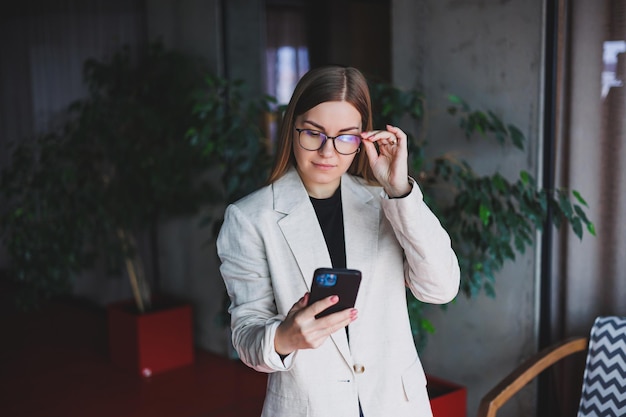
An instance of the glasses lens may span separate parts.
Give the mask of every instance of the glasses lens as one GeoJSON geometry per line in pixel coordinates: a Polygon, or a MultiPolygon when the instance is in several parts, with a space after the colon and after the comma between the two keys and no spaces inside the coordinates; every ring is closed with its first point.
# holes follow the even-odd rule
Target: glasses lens
{"type": "Polygon", "coordinates": [[[311,130],[305,130],[300,130],[299,137],[300,145],[307,150],[314,151],[318,150],[321,146],[324,139],[324,135],[319,132],[311,130]]]}
{"type": "MultiPolygon", "coordinates": [[[[301,147],[307,150],[316,151],[320,149],[324,140],[328,137],[319,131],[304,129],[299,131],[299,142],[301,147]]],[[[361,142],[360,136],[356,135],[340,135],[333,139],[335,149],[341,154],[348,155],[355,153],[358,149],[361,142]]]]}
{"type": "Polygon", "coordinates": [[[334,139],[334,144],[337,151],[342,154],[351,154],[356,152],[359,147],[361,140],[360,136],[354,135],[340,135],[334,139]]]}

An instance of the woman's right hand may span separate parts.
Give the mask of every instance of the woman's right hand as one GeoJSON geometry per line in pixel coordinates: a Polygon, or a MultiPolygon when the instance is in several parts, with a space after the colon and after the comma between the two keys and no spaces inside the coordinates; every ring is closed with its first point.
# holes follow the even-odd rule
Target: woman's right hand
{"type": "Polygon", "coordinates": [[[345,327],[358,318],[358,311],[354,308],[343,310],[318,319],[315,316],[338,302],[339,298],[335,295],[328,297],[307,306],[309,293],[306,293],[301,299],[292,306],[285,319],[277,328],[274,344],[276,352],[281,355],[287,355],[299,349],[314,349],[322,345],[329,336],[336,331],[345,327]]]}

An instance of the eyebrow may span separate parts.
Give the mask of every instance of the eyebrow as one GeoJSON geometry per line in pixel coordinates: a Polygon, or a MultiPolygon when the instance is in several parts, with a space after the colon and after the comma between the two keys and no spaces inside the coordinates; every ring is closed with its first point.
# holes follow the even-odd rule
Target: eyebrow
{"type": "MultiPolygon", "coordinates": [[[[320,131],[325,132],[326,130],[324,127],[317,123],[309,120],[304,120],[303,123],[312,125],[313,126],[320,130],[320,131]]],[[[356,126],[354,127],[350,127],[344,128],[339,130],[340,133],[343,132],[354,130],[360,130],[360,127],[356,126]]]]}

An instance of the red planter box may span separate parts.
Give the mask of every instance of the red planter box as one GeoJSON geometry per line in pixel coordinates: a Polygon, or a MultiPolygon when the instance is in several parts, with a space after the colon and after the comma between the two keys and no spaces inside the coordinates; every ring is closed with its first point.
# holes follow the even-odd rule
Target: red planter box
{"type": "Polygon", "coordinates": [[[146,377],[193,363],[194,357],[192,310],[190,305],[184,304],[169,304],[154,308],[153,311],[142,314],[137,313],[133,302],[126,301],[112,304],[107,307],[110,357],[113,364],[119,367],[136,372],[146,377]]]}
{"type": "Polygon", "coordinates": [[[427,374],[427,386],[429,394],[430,402],[434,417],[466,417],[467,409],[467,391],[465,387],[427,374]]]}

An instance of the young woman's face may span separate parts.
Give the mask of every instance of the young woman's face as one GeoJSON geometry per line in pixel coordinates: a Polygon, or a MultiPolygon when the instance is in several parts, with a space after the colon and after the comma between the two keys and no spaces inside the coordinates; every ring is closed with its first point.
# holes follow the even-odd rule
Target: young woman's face
{"type": "MultiPolygon", "coordinates": [[[[300,137],[308,143],[314,143],[314,135],[321,133],[327,136],[334,137],[340,135],[358,135],[361,131],[361,115],[353,105],[344,101],[334,101],[321,103],[295,119],[295,128],[311,131],[299,133],[294,129],[293,149],[299,174],[310,196],[317,198],[329,198],[339,186],[341,177],[349,168],[356,154],[343,155],[336,150],[333,139],[327,139],[323,146],[317,150],[308,150],[301,146],[300,137]]],[[[346,149],[352,150],[350,136],[345,136],[337,140],[345,141],[343,145],[337,144],[344,153],[346,149]]],[[[315,148],[310,145],[304,145],[309,149],[315,148]]]]}

